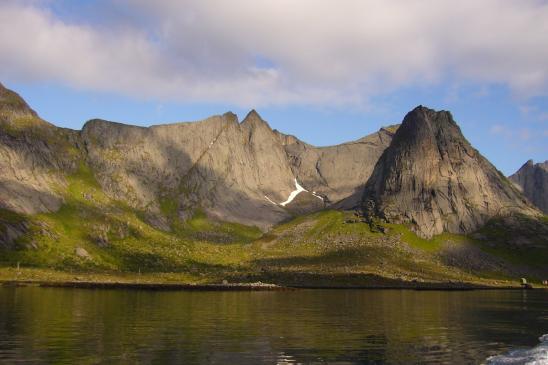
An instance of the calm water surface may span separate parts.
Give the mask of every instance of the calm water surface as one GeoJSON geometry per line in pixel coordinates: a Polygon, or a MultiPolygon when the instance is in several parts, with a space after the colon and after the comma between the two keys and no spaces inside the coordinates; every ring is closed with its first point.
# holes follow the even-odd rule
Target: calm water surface
{"type": "Polygon", "coordinates": [[[471,364],[482,363],[488,357],[518,347],[537,345],[539,336],[548,332],[548,291],[466,291],[462,292],[383,290],[308,290],[285,292],[164,292],[125,290],[101,290],[38,288],[0,288],[0,363],[50,363],[83,364],[108,363],[243,364],[325,363],[334,364],[395,364],[432,363],[471,364]]]}

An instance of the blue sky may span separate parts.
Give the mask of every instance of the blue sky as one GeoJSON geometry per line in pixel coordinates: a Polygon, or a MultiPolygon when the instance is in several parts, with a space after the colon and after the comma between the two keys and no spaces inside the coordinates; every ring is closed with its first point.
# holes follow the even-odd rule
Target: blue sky
{"type": "Polygon", "coordinates": [[[43,118],[60,126],[79,129],[87,119],[99,118],[141,125],[197,120],[230,110],[242,117],[254,107],[272,127],[315,145],[330,145],[359,138],[389,124],[399,123],[407,112],[419,104],[451,111],[470,142],[505,174],[511,174],[527,160],[543,161],[548,158],[548,8],[546,1],[464,1],[459,5],[446,1],[348,1],[341,5],[331,1],[183,1],[8,1],[0,3],[0,81],[23,96],[43,118]]]}

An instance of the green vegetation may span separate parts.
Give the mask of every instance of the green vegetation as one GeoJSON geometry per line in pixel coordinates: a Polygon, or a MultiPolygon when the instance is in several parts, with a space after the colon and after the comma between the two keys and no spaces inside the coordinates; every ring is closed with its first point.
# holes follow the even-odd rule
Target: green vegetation
{"type": "Polygon", "coordinates": [[[175,199],[171,198],[162,198],[159,203],[161,212],[167,217],[172,218],[176,216],[178,205],[175,199]]]}
{"type": "Polygon", "coordinates": [[[418,236],[408,227],[404,225],[384,223],[383,226],[388,228],[388,233],[392,235],[400,235],[401,239],[412,247],[426,251],[434,252],[440,249],[446,241],[451,241],[459,243],[464,243],[470,241],[465,236],[449,233],[445,233],[435,236],[431,239],[425,239],[418,236]]]}
{"type": "MultiPolygon", "coordinates": [[[[104,194],[88,166],[81,163],[76,171],[66,178],[66,185],[56,187],[64,195],[65,203],[57,212],[26,217],[0,209],[0,227],[25,221],[29,226],[29,231],[18,239],[16,249],[0,250],[0,278],[60,280],[69,280],[75,275],[91,281],[129,281],[205,283],[223,281],[259,281],[296,285],[311,283],[318,285],[378,285],[386,281],[446,281],[500,284],[522,270],[521,275],[536,279],[546,258],[546,249],[515,252],[511,247],[491,246],[464,236],[443,234],[428,240],[420,238],[406,226],[382,223],[385,233],[373,230],[351,212],[327,210],[295,218],[264,233],[257,228],[239,224],[212,220],[202,211],[197,210],[191,218],[183,222],[178,217],[176,200],[165,198],[160,201],[160,211],[171,227],[170,231],[159,230],[148,222],[146,214],[110,198],[104,194]],[[476,265],[469,257],[480,253],[482,262],[494,259],[491,266],[476,265]],[[530,261],[538,270],[529,272],[519,265],[530,261]],[[448,248],[467,254],[447,257],[448,248]],[[17,264],[21,268],[14,274],[17,264]]],[[[485,234],[498,238],[505,227],[488,225],[485,234]]]]}
{"type": "Polygon", "coordinates": [[[382,128],[392,133],[395,133],[400,126],[400,124],[394,124],[396,125],[392,125],[384,127],[382,128]]]}
{"type": "Polygon", "coordinates": [[[22,215],[9,210],[0,208],[0,222],[11,223],[17,223],[22,221],[26,218],[22,215]]]}

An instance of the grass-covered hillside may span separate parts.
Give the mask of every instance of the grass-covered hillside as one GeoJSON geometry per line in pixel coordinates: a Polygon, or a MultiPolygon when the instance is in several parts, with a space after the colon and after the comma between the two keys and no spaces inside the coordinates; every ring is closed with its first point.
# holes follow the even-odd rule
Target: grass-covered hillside
{"type": "Polygon", "coordinates": [[[506,221],[493,221],[481,231],[471,236],[443,234],[428,240],[420,238],[404,226],[380,223],[372,228],[350,212],[329,210],[299,217],[264,233],[255,227],[212,221],[199,211],[184,223],[175,217],[169,201],[163,202],[162,207],[170,225],[169,231],[159,230],[148,224],[144,214],[106,196],[85,164],[67,178],[67,186],[57,187],[65,202],[57,212],[28,216],[0,210],[0,229],[4,230],[23,225],[28,232],[17,238],[11,246],[0,249],[0,279],[72,280],[79,277],[94,280],[130,280],[192,282],[196,283],[219,282],[223,280],[242,282],[259,281],[295,285],[368,285],[404,281],[501,283],[506,280],[514,281],[522,276],[538,282],[547,276],[548,246],[545,241],[545,232],[537,232],[539,225],[533,225],[526,219],[513,221],[510,231],[506,221]],[[520,228],[523,232],[514,240],[508,232],[519,232],[520,228]]]}

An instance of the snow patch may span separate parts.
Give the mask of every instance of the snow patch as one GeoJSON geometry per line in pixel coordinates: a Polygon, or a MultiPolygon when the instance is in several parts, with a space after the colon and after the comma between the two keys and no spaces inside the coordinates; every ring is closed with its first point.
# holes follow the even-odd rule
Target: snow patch
{"type": "Polygon", "coordinates": [[[316,193],[314,190],[311,194],[317,198],[321,200],[322,200],[323,203],[324,199],[324,198],[316,193]]]}
{"type": "MultiPolygon", "coordinates": [[[[287,200],[283,202],[278,204],[271,200],[268,196],[264,195],[264,196],[267,200],[273,204],[277,205],[284,206],[284,207],[290,203],[294,200],[296,196],[302,192],[309,192],[309,191],[303,188],[298,182],[296,178],[294,178],[295,188],[295,190],[291,192],[287,200]]],[[[323,201],[324,201],[324,198],[314,192],[310,193],[317,198],[323,201]]]]}
{"type": "Polygon", "coordinates": [[[271,200],[268,196],[264,195],[264,196],[266,199],[267,200],[271,203],[275,205],[279,205],[278,204],[271,200]]]}
{"type": "Polygon", "coordinates": [[[539,338],[540,344],[530,349],[518,349],[512,350],[505,354],[493,356],[489,357],[486,361],[486,365],[497,365],[502,364],[523,365],[521,364],[535,365],[548,364],[548,333],[539,338]]]}
{"type": "Polygon", "coordinates": [[[302,187],[298,182],[296,178],[294,178],[294,179],[296,190],[292,191],[289,196],[287,200],[284,202],[280,203],[281,206],[285,206],[293,201],[296,196],[302,192],[307,190],[302,187]]]}

